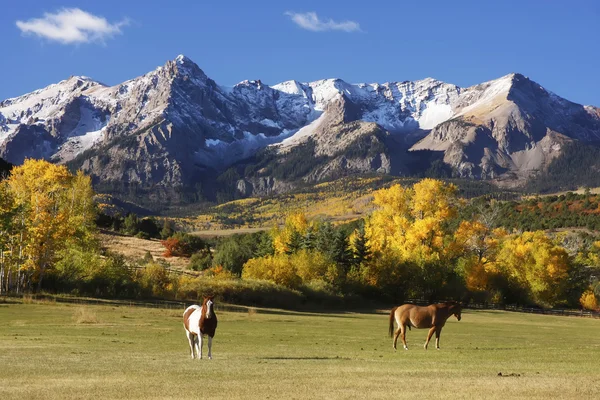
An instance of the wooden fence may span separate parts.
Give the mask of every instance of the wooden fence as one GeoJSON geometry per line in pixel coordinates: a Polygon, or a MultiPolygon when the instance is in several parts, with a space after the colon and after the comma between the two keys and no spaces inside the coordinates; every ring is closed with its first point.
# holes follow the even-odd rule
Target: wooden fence
{"type": "MultiPolygon", "coordinates": [[[[600,312],[598,311],[566,309],[547,309],[532,307],[527,307],[516,305],[507,305],[491,303],[470,303],[463,308],[469,309],[484,310],[501,310],[515,312],[539,314],[565,316],[571,316],[595,318],[600,318],[600,312]]],[[[417,299],[410,299],[405,302],[418,305],[426,305],[430,303],[417,299]]]]}
{"type": "MultiPolygon", "coordinates": [[[[21,295],[0,296],[0,302],[13,301],[18,301],[25,297],[38,301],[47,301],[61,303],[84,304],[108,305],[119,306],[135,306],[184,310],[187,306],[198,303],[194,301],[145,300],[117,300],[61,296],[43,295],[45,294],[19,296],[21,295]]],[[[596,311],[565,309],[546,309],[520,306],[516,305],[506,305],[490,303],[470,303],[464,308],[478,310],[499,310],[515,312],[563,316],[595,318],[600,318],[600,312],[596,311]]],[[[216,307],[216,311],[245,312],[252,309],[259,313],[262,311],[259,308],[221,303],[217,303],[216,307]]],[[[417,299],[410,299],[405,302],[420,305],[426,305],[430,303],[417,299]]]]}

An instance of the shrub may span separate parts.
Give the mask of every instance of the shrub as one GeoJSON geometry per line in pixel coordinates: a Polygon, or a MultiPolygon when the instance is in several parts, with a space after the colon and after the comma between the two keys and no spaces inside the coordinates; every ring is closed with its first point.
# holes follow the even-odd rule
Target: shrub
{"type": "Polygon", "coordinates": [[[215,295],[219,302],[255,306],[262,306],[286,308],[290,309],[301,308],[306,301],[306,296],[299,291],[290,289],[267,281],[233,279],[227,280],[216,279],[208,277],[195,277],[183,276],[179,278],[177,296],[180,298],[198,301],[202,298],[202,296],[209,293],[215,295]]]}
{"type": "Polygon", "coordinates": [[[161,244],[165,247],[165,251],[163,254],[164,257],[168,257],[179,256],[183,253],[181,241],[175,238],[171,237],[161,241],[161,244]]]}
{"type": "Polygon", "coordinates": [[[135,234],[136,239],[137,238],[149,240],[151,237],[148,233],[141,231],[140,231],[135,234]]]}
{"type": "Polygon", "coordinates": [[[230,271],[226,269],[221,266],[215,266],[208,270],[206,276],[221,280],[231,280],[236,278],[236,276],[230,271]]]}
{"type": "Polygon", "coordinates": [[[285,254],[280,254],[276,255],[257,258],[248,260],[244,266],[242,276],[245,279],[255,279],[266,280],[291,288],[296,288],[302,283],[302,279],[298,276],[296,267],[290,261],[290,256],[285,254]]]}
{"type": "Polygon", "coordinates": [[[583,308],[589,310],[597,310],[598,308],[598,302],[596,297],[593,291],[589,290],[586,290],[582,295],[580,299],[580,303],[583,308]]]}
{"type": "Polygon", "coordinates": [[[243,273],[243,277],[247,278],[268,280],[281,285],[292,288],[297,288],[300,284],[315,281],[324,281],[331,284],[337,283],[341,275],[339,267],[323,254],[314,250],[301,250],[296,253],[290,255],[283,253],[259,258],[251,259],[244,265],[243,273]]]}
{"type": "Polygon", "coordinates": [[[245,263],[257,253],[261,240],[261,236],[256,234],[251,234],[249,235],[234,235],[221,239],[216,245],[213,257],[213,265],[219,265],[239,276],[245,263]]]}
{"type": "Polygon", "coordinates": [[[170,257],[174,256],[183,257],[190,257],[197,252],[208,248],[207,244],[199,237],[180,232],[179,232],[166,239],[161,241],[166,250],[165,249],[164,257],[170,257]]]}
{"type": "Polygon", "coordinates": [[[207,269],[211,267],[212,263],[212,255],[210,250],[206,249],[192,255],[188,264],[188,268],[195,271],[202,271],[207,269]]]}
{"type": "Polygon", "coordinates": [[[138,271],[136,278],[137,281],[146,295],[157,297],[166,297],[173,288],[172,282],[166,268],[160,264],[154,263],[150,263],[144,268],[138,271]]]}

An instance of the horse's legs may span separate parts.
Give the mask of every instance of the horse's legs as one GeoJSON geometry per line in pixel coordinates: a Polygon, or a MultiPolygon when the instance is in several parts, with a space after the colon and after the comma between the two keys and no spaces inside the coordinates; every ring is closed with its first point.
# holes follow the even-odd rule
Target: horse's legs
{"type": "Polygon", "coordinates": [[[436,332],[436,349],[438,350],[440,349],[439,344],[440,337],[441,333],[441,328],[437,329],[436,328],[435,334],[436,332]]]}
{"type": "Polygon", "coordinates": [[[401,326],[399,326],[397,330],[394,333],[393,347],[395,351],[397,349],[396,346],[398,338],[401,332],[401,326]]]}
{"type": "Polygon", "coordinates": [[[202,359],[202,354],[203,348],[202,350],[203,344],[203,337],[202,333],[201,333],[197,335],[198,339],[198,359],[202,359]]]}
{"type": "Polygon", "coordinates": [[[428,333],[426,341],[424,345],[425,350],[427,350],[428,344],[433,334],[436,330],[436,327],[434,326],[432,327],[431,327],[428,333]]]}
{"type": "Polygon", "coordinates": [[[211,349],[212,347],[212,337],[210,336],[208,336],[208,359],[212,359],[211,349]]]}
{"type": "Polygon", "coordinates": [[[195,335],[190,332],[186,330],[186,336],[187,336],[190,348],[192,360],[193,359],[195,358],[194,349],[195,340],[194,336],[195,335]]]}
{"type": "Polygon", "coordinates": [[[403,344],[404,349],[407,350],[409,350],[408,349],[405,336],[406,332],[406,325],[402,324],[401,327],[401,337],[403,344]]]}

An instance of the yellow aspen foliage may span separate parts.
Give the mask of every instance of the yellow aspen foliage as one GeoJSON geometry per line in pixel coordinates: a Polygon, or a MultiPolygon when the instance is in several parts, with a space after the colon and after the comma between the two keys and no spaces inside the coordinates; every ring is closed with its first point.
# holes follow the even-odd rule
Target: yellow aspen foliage
{"type": "Polygon", "coordinates": [[[487,289],[490,275],[486,267],[485,260],[480,260],[476,257],[470,257],[463,259],[459,262],[459,266],[464,274],[466,287],[470,290],[475,291],[483,291],[487,289]]]}
{"type": "Polygon", "coordinates": [[[413,187],[414,195],[412,201],[412,213],[415,219],[422,219],[427,217],[431,217],[437,220],[446,220],[452,217],[456,214],[456,206],[458,201],[456,197],[457,187],[452,184],[446,184],[439,180],[426,178],[417,183],[413,187]]]}
{"type": "Polygon", "coordinates": [[[276,227],[270,232],[273,240],[273,247],[276,254],[282,254],[288,252],[288,248],[293,232],[296,232],[302,235],[306,234],[307,229],[310,226],[305,214],[301,212],[293,212],[286,217],[286,220],[283,228],[276,227]]]}
{"type": "Polygon", "coordinates": [[[489,281],[490,273],[495,273],[497,269],[495,264],[497,253],[503,240],[508,234],[503,228],[491,229],[485,224],[479,221],[462,221],[454,234],[454,239],[451,252],[457,257],[461,257],[458,264],[459,269],[464,277],[467,288],[476,291],[481,291],[486,290],[489,281]]]}
{"type": "Polygon", "coordinates": [[[244,265],[242,275],[242,279],[252,279],[267,280],[288,287],[293,288],[298,287],[301,283],[301,278],[298,276],[296,268],[290,261],[290,256],[283,254],[274,254],[276,255],[250,259],[244,265]]]}
{"type": "Polygon", "coordinates": [[[24,267],[35,272],[38,278],[38,288],[40,288],[45,269],[52,265],[58,252],[76,240],[83,240],[94,231],[95,210],[90,179],[81,173],[74,176],[63,166],[57,165],[41,160],[27,159],[22,166],[13,168],[7,182],[7,186],[14,200],[14,204],[22,210],[21,218],[24,228],[21,236],[23,245],[24,267]]]}
{"type": "Polygon", "coordinates": [[[137,272],[138,275],[137,280],[144,289],[150,294],[157,297],[163,297],[168,293],[176,289],[171,281],[167,269],[162,265],[155,263],[149,263],[145,268],[141,269],[137,272]]]}
{"type": "Polygon", "coordinates": [[[591,310],[593,311],[598,309],[598,301],[593,291],[591,290],[586,290],[582,295],[580,299],[580,303],[583,308],[587,310],[591,310]]]}
{"type": "Polygon", "coordinates": [[[7,182],[3,181],[0,181],[0,215],[7,215],[14,207],[14,201],[8,187],[7,182]]]}
{"type": "Polygon", "coordinates": [[[242,276],[245,279],[255,279],[268,280],[278,284],[292,288],[297,288],[300,284],[316,281],[324,281],[330,283],[338,279],[338,271],[336,265],[329,260],[324,254],[314,250],[307,250],[303,249],[291,255],[283,254],[250,259],[244,266],[242,276]]]}
{"type": "Polygon", "coordinates": [[[500,271],[515,279],[524,287],[529,289],[536,300],[550,304],[554,303],[561,294],[561,290],[568,276],[569,268],[569,256],[565,249],[557,245],[542,231],[535,231],[509,236],[504,240],[497,256],[497,265],[500,271]]]}
{"type": "Polygon", "coordinates": [[[219,280],[232,280],[236,278],[236,275],[229,270],[220,265],[216,265],[218,266],[214,266],[206,271],[206,276],[208,276],[214,279],[219,280]]]}
{"type": "Polygon", "coordinates": [[[378,257],[374,258],[368,262],[368,265],[360,270],[360,279],[368,285],[375,287],[380,287],[397,282],[404,272],[399,267],[401,261],[398,256],[398,255],[389,250],[383,250],[378,257]]]}
{"type": "Polygon", "coordinates": [[[437,262],[447,258],[450,247],[445,244],[450,241],[451,233],[447,227],[447,222],[456,215],[457,200],[456,195],[457,188],[453,185],[434,179],[424,179],[410,188],[405,188],[400,185],[395,185],[387,189],[382,189],[374,192],[374,203],[378,208],[366,222],[365,230],[370,249],[375,252],[380,252],[389,249],[398,254],[402,260],[413,261],[420,265],[430,262],[437,262]]]}
{"type": "Polygon", "coordinates": [[[590,247],[589,251],[585,254],[580,255],[580,257],[585,264],[588,265],[596,266],[600,266],[600,241],[595,241],[590,247]]]}
{"type": "Polygon", "coordinates": [[[338,277],[336,271],[336,265],[330,261],[325,255],[317,251],[301,250],[294,254],[290,258],[290,262],[296,266],[298,276],[302,279],[303,282],[309,282],[319,280],[324,280],[328,282],[334,282],[338,277]]]}
{"type": "Polygon", "coordinates": [[[272,241],[273,243],[273,247],[275,254],[285,254],[288,249],[289,237],[289,233],[284,229],[278,228],[280,227],[276,227],[271,230],[272,241]]]}

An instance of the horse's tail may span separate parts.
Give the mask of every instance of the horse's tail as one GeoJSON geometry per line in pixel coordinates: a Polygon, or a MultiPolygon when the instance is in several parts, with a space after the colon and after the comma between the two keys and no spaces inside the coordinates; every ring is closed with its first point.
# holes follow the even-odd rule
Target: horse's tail
{"type": "Polygon", "coordinates": [[[390,337],[392,337],[394,333],[394,327],[395,311],[396,311],[398,307],[394,307],[391,311],[390,313],[389,322],[389,333],[390,337]]]}

